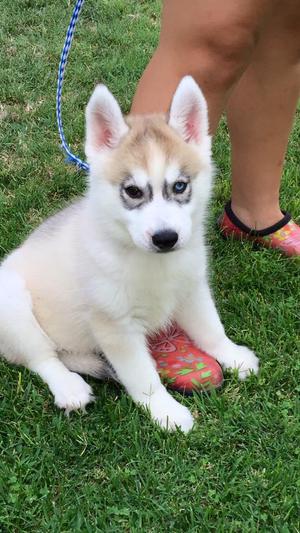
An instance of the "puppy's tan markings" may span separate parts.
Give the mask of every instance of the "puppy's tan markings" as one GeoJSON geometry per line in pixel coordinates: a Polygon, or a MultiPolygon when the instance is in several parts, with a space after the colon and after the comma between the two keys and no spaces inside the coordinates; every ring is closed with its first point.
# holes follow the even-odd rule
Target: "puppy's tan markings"
{"type": "Polygon", "coordinates": [[[129,116],[125,119],[130,130],[124,139],[114,151],[114,156],[111,160],[105,177],[110,181],[117,184],[122,182],[126,176],[130,175],[133,170],[138,167],[143,169],[150,176],[153,165],[152,164],[154,157],[159,157],[160,153],[164,157],[166,166],[174,161],[184,174],[192,178],[198,174],[201,169],[201,157],[195,147],[183,142],[179,135],[168,126],[164,115],[150,115],[148,116],[129,116]]]}

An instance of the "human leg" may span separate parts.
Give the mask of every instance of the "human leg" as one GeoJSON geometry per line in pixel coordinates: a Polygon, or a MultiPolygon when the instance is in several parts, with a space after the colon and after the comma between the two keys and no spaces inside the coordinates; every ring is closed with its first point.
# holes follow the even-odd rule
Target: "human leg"
{"type": "Polygon", "coordinates": [[[288,0],[286,3],[279,2],[275,10],[266,25],[258,43],[250,64],[232,93],[227,106],[227,114],[232,146],[232,210],[242,222],[251,228],[260,230],[276,223],[282,218],[279,202],[279,189],[288,137],[291,129],[300,87],[300,1],[288,0]]]}
{"type": "Polygon", "coordinates": [[[184,75],[189,74],[195,78],[203,90],[208,102],[211,132],[215,131],[219,119],[231,90],[249,63],[260,32],[274,4],[274,0],[266,0],[228,1],[224,3],[219,0],[189,0],[183,4],[180,0],[165,0],[163,7],[161,33],[159,45],[139,83],[132,107],[132,113],[166,112],[177,84],[184,75]]]}

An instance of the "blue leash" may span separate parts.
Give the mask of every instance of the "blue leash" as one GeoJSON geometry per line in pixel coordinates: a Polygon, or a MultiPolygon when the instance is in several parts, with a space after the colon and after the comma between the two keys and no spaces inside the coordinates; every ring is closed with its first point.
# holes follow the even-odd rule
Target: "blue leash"
{"type": "Polygon", "coordinates": [[[67,62],[77,21],[82,7],[84,3],[84,0],[77,0],[75,5],[67,31],[58,69],[57,89],[56,96],[56,115],[59,133],[63,148],[67,155],[67,161],[74,164],[79,168],[87,172],[89,171],[89,165],[78,157],[74,155],[66,141],[63,128],[61,112],[61,100],[65,69],[67,62]]]}

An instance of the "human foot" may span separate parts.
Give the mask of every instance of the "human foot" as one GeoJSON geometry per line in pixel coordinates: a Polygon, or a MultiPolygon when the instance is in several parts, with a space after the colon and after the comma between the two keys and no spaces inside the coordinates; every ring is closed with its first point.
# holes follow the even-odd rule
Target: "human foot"
{"type": "Polygon", "coordinates": [[[230,237],[242,240],[247,239],[260,244],[265,247],[277,249],[287,256],[300,256],[300,228],[296,223],[291,220],[291,216],[287,213],[284,213],[281,219],[273,225],[261,230],[255,230],[248,227],[236,216],[231,207],[230,200],[226,205],[223,213],[218,220],[218,225],[223,236],[227,238],[230,237]]]}

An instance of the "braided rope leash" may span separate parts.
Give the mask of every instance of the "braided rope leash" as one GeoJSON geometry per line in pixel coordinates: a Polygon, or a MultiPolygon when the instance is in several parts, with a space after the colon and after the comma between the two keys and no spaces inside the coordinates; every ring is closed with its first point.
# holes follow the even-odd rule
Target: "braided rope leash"
{"type": "Polygon", "coordinates": [[[87,172],[89,171],[89,165],[78,157],[73,154],[66,140],[63,128],[61,112],[61,102],[62,92],[65,70],[77,22],[80,12],[85,0],[77,0],[75,4],[67,31],[63,48],[58,69],[56,100],[56,115],[58,128],[62,146],[67,155],[67,161],[74,164],[79,168],[87,172]]]}

